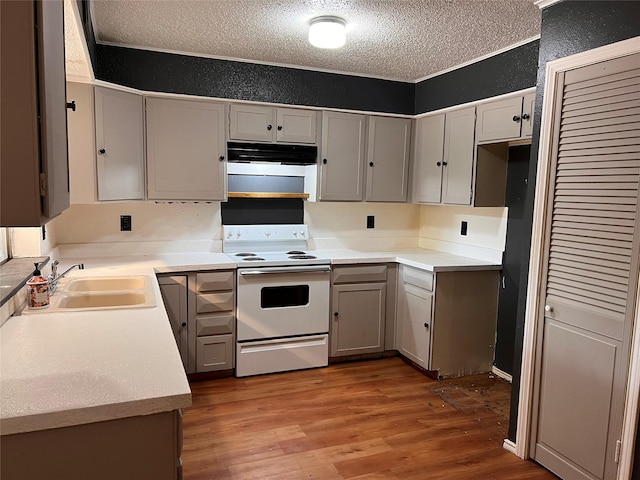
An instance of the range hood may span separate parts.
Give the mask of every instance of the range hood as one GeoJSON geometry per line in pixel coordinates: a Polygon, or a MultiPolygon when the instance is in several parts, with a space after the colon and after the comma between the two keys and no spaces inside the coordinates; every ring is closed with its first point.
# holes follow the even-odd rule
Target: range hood
{"type": "Polygon", "coordinates": [[[316,163],[317,159],[317,146],[313,145],[300,145],[268,144],[248,143],[228,142],[227,146],[228,154],[228,161],[231,163],[252,163],[257,162],[262,163],[266,162],[284,165],[312,165],[316,163]]]}
{"type": "Polygon", "coordinates": [[[229,190],[228,198],[286,198],[315,200],[316,194],[317,168],[317,147],[313,145],[294,145],[227,142],[228,162],[227,170],[229,190]]]}

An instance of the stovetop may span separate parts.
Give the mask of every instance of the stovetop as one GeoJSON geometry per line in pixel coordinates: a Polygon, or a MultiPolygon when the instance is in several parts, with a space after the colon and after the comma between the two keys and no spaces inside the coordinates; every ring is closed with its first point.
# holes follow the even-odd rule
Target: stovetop
{"type": "Polygon", "coordinates": [[[288,265],[330,265],[330,259],[318,255],[307,251],[308,230],[306,224],[298,225],[243,225],[223,226],[223,252],[241,267],[283,266],[288,265]]]}

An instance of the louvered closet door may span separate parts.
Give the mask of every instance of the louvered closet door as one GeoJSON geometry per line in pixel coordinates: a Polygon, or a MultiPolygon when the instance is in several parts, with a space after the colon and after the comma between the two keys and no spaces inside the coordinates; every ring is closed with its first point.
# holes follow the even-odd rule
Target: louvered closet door
{"type": "Polygon", "coordinates": [[[565,479],[613,479],[616,475],[616,443],[620,439],[629,353],[630,335],[636,292],[638,246],[637,219],[640,164],[640,56],[635,55],[561,73],[556,101],[551,186],[547,214],[545,277],[542,293],[545,303],[539,315],[536,375],[532,445],[535,459],[565,479]]]}

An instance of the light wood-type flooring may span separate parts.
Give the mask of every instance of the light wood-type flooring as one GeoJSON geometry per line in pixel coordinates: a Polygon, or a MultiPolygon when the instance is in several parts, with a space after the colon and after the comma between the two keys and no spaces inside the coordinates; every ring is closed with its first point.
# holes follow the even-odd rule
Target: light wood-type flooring
{"type": "Polygon", "coordinates": [[[508,425],[510,384],[489,374],[439,381],[429,379],[396,357],[386,359],[333,365],[326,368],[244,378],[229,378],[192,383],[193,406],[184,411],[183,475],[185,480],[216,479],[305,480],[362,479],[501,479],[553,479],[557,478],[533,462],[523,461],[502,448],[508,425]]]}

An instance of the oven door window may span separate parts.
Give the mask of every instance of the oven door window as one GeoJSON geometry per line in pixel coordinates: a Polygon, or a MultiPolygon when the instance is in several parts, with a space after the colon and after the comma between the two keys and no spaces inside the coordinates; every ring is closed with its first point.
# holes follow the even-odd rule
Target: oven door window
{"type": "Polygon", "coordinates": [[[267,309],[301,306],[305,306],[309,304],[309,285],[296,285],[292,286],[283,286],[263,287],[261,290],[261,309],[267,309]]]}

